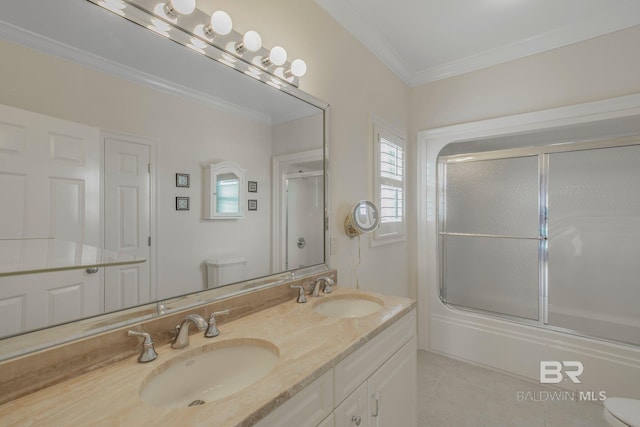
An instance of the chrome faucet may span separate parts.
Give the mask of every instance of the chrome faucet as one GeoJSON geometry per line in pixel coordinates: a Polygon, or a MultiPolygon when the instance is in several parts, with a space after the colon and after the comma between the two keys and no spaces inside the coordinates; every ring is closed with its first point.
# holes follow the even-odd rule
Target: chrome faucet
{"type": "Polygon", "coordinates": [[[200,331],[205,330],[208,325],[207,321],[201,316],[197,314],[188,314],[185,318],[180,325],[176,326],[176,335],[172,342],[171,347],[175,349],[178,349],[186,347],[189,345],[189,327],[192,322],[200,331]]]}
{"type": "Polygon", "coordinates": [[[152,340],[150,334],[144,332],[140,332],[129,330],[127,333],[128,336],[144,337],[143,347],[142,351],[138,358],[138,362],[143,363],[151,362],[156,359],[158,355],[154,348],[152,340]]]}
{"type": "Polygon", "coordinates": [[[212,313],[209,320],[208,325],[207,331],[205,333],[205,337],[209,338],[216,337],[221,333],[217,327],[215,315],[216,316],[218,315],[229,314],[230,310],[229,309],[221,311],[212,313]]]}
{"type": "Polygon", "coordinates": [[[330,293],[332,292],[332,288],[335,284],[334,280],[331,278],[327,276],[322,276],[316,280],[313,287],[312,294],[315,298],[319,296],[320,284],[322,282],[324,282],[323,293],[330,293]]]}

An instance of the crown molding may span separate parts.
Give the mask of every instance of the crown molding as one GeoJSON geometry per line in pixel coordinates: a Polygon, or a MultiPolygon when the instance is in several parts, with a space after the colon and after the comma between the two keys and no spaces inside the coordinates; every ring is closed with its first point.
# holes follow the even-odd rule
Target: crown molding
{"type": "Polygon", "coordinates": [[[397,52],[382,35],[380,32],[366,24],[348,1],[322,0],[313,0],[320,6],[368,49],[393,72],[402,80],[408,84],[414,77],[414,73],[397,52]]]}
{"type": "Polygon", "coordinates": [[[640,24],[640,2],[624,8],[609,11],[609,13],[595,17],[591,20],[574,24],[530,38],[492,49],[427,69],[414,72],[411,79],[407,84],[412,87],[486,68],[576,43],[604,35],[640,24]]]}
{"type": "Polygon", "coordinates": [[[412,70],[377,29],[366,24],[347,0],[316,0],[314,1],[326,11],[373,53],[392,71],[409,86],[413,87],[471,72],[583,41],[640,24],[640,2],[635,3],[600,14],[587,21],[580,22],[523,40],[488,50],[422,70],[412,70]]]}

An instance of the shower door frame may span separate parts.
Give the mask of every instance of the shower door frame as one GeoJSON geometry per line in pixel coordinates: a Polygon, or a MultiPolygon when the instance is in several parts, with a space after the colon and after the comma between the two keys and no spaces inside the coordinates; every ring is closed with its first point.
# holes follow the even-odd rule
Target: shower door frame
{"type": "Polygon", "coordinates": [[[546,145],[450,155],[437,158],[436,204],[437,208],[437,245],[438,283],[438,297],[443,304],[460,310],[483,314],[505,320],[555,331],[625,345],[635,345],[633,344],[589,335],[586,333],[549,324],[548,307],[549,284],[548,279],[548,240],[549,174],[550,154],[634,146],[640,146],[640,134],[632,136],[579,141],[561,142],[546,145]],[[538,157],[538,237],[447,232],[445,199],[446,187],[446,165],[450,163],[460,163],[530,157],[538,157]],[[446,300],[444,240],[444,236],[464,236],[481,238],[486,237],[509,239],[539,240],[538,253],[538,320],[451,303],[446,300]]]}
{"type": "MultiPolygon", "coordinates": [[[[524,134],[537,136],[546,132],[555,135],[560,132],[569,138],[593,135],[611,136],[635,133],[640,129],[640,93],[620,97],[431,129],[417,132],[415,164],[415,188],[417,235],[415,257],[410,260],[417,273],[418,319],[418,344],[420,348],[513,374],[534,381],[539,381],[540,360],[584,360],[589,362],[589,372],[608,374],[583,377],[581,386],[586,390],[605,390],[612,395],[639,396],[637,386],[640,376],[640,357],[640,348],[636,346],[622,345],[506,320],[469,311],[453,309],[442,303],[438,297],[437,228],[436,182],[437,178],[437,157],[447,145],[456,152],[469,141],[505,139],[524,134]]],[[[508,148],[508,143],[497,141],[493,149],[508,148]]]]}

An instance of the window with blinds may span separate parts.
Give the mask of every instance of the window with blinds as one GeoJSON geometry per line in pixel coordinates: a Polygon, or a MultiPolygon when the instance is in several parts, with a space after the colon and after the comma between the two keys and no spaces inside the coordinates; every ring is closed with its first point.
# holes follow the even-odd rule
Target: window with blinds
{"type": "Polygon", "coordinates": [[[405,189],[405,139],[377,121],[373,126],[374,130],[374,174],[375,202],[380,212],[380,226],[373,234],[373,245],[403,240],[405,232],[405,205],[404,201],[405,189]]]}

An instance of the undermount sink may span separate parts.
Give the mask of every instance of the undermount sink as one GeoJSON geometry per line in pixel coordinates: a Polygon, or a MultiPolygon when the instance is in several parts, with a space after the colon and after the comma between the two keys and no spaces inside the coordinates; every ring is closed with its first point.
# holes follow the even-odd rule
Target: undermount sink
{"type": "Polygon", "coordinates": [[[381,308],[383,304],[382,300],[366,295],[335,295],[337,296],[326,297],[314,304],[313,309],[318,313],[322,315],[332,317],[349,318],[366,316],[376,312],[381,308]]]}
{"type": "Polygon", "coordinates": [[[237,392],[253,384],[268,374],[278,362],[280,357],[278,348],[270,342],[257,339],[233,339],[214,343],[196,348],[161,365],[150,374],[143,383],[139,393],[140,399],[156,407],[167,407],[171,408],[193,406],[212,402],[237,392]]]}

